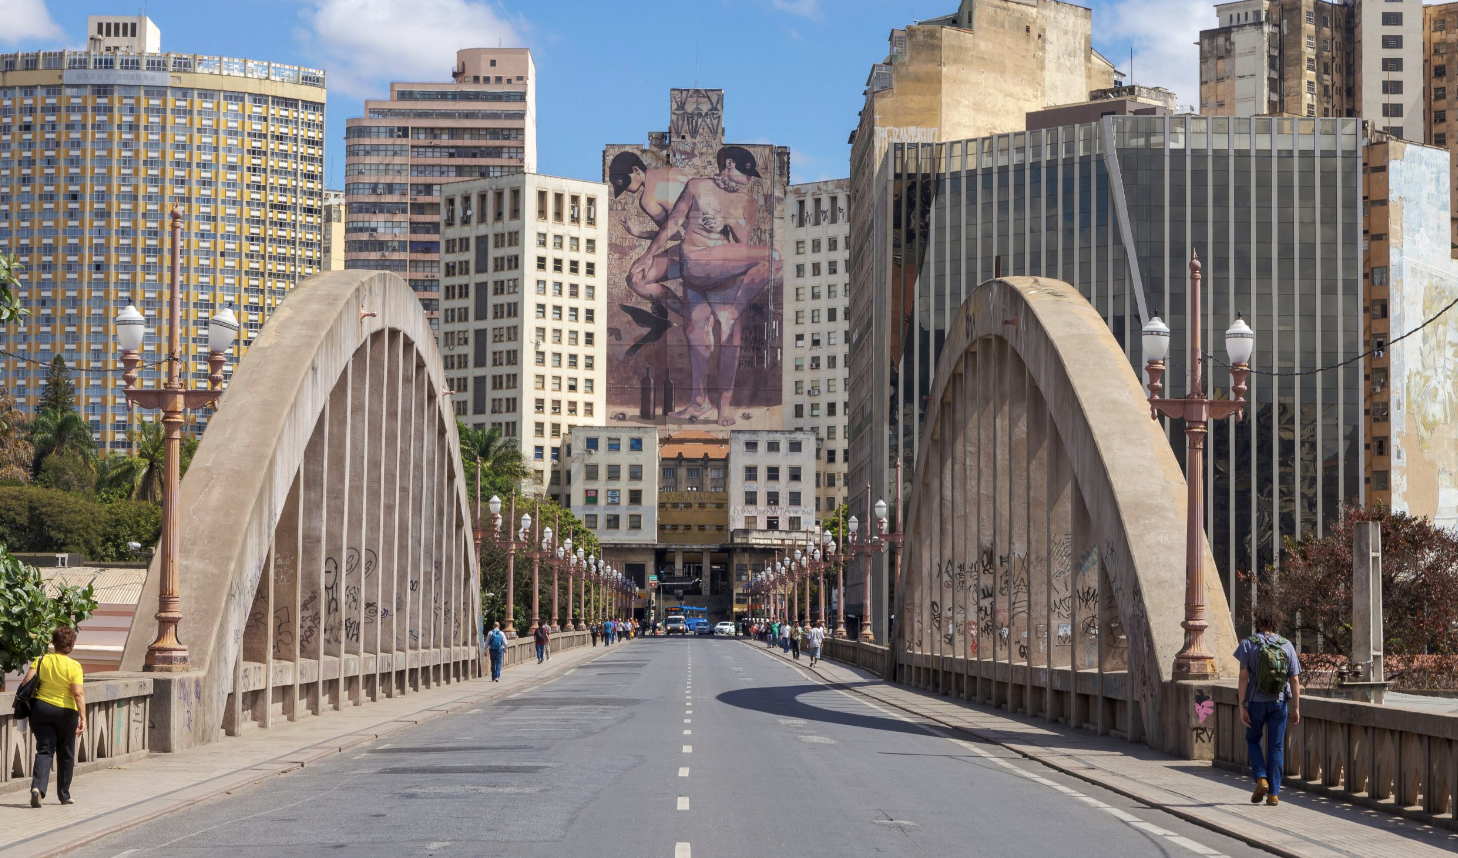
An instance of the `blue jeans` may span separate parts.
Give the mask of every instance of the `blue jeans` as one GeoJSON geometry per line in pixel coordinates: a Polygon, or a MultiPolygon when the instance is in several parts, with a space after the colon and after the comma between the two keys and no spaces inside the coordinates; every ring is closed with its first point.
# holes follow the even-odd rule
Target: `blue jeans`
{"type": "Polygon", "coordinates": [[[1249,762],[1254,779],[1267,778],[1270,787],[1269,794],[1278,796],[1284,761],[1284,741],[1287,725],[1288,714],[1286,701],[1256,702],[1252,701],[1246,706],[1252,724],[1246,731],[1249,762]],[[1263,732],[1266,739],[1266,749],[1263,755],[1261,743],[1263,732]]]}
{"type": "Polygon", "coordinates": [[[496,649],[489,649],[491,676],[492,680],[498,680],[501,674],[504,650],[496,649]]]}
{"type": "Polygon", "coordinates": [[[539,662],[543,661],[545,654],[546,644],[535,644],[537,659],[538,657],[539,662]]]}

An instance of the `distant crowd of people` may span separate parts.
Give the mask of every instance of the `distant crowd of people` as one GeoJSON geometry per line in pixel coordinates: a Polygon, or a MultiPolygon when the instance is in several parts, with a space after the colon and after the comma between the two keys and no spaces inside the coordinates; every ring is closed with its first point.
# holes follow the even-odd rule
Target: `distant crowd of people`
{"type": "Polygon", "coordinates": [[[820,661],[823,642],[829,633],[823,621],[816,621],[812,624],[808,621],[767,621],[762,623],[750,623],[747,633],[753,638],[766,643],[769,648],[780,647],[786,654],[792,654],[795,659],[801,658],[802,650],[808,654],[811,667],[820,661]]]}

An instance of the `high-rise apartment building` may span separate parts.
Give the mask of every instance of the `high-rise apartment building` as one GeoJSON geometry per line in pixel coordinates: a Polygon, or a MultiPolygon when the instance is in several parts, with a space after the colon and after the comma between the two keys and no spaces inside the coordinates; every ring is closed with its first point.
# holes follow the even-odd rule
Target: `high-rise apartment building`
{"type": "Polygon", "coordinates": [[[443,188],[439,226],[442,251],[440,344],[457,413],[469,426],[499,428],[505,437],[516,439],[538,479],[553,496],[563,496],[559,464],[564,434],[571,425],[600,423],[608,417],[605,410],[606,349],[606,226],[601,214],[610,190],[605,184],[520,172],[499,178],[456,183],[443,188]]]}
{"type": "MultiPolygon", "coordinates": [[[[892,366],[888,380],[851,388],[851,421],[873,427],[851,441],[851,480],[858,486],[882,459],[871,445],[886,431],[913,460],[940,344],[962,302],[978,283],[1000,274],[1056,277],[1078,288],[1102,316],[1138,371],[1142,366],[1140,328],[1158,309],[1172,330],[1173,343],[1187,343],[1187,266],[1193,251],[1202,258],[1209,343],[1240,313],[1256,332],[1255,370],[1249,385],[1247,417],[1210,425],[1205,529],[1227,586],[1237,571],[1263,570],[1278,560],[1284,539],[1322,533],[1345,501],[1368,502],[1390,485],[1393,506],[1438,518],[1456,506],[1446,418],[1438,417],[1458,379],[1444,343],[1458,337],[1458,320],[1441,320],[1401,352],[1402,372],[1391,367],[1386,336],[1415,329],[1458,293],[1458,268],[1447,257],[1448,177],[1443,153],[1412,143],[1379,155],[1375,144],[1392,139],[1351,118],[1113,117],[1094,123],[940,144],[894,145],[878,198],[875,255],[893,260],[899,288],[913,298],[905,314],[878,297],[864,318],[853,310],[853,326],[871,329],[867,342],[888,342],[899,331],[901,351],[866,357],[892,366]],[[1089,196],[1092,181],[1108,189],[1089,196]]],[[[1225,396],[1230,383],[1224,366],[1206,368],[1211,396],[1225,396]]],[[[1186,354],[1177,344],[1169,356],[1167,378],[1184,379],[1186,354]]],[[[1185,441],[1176,425],[1169,429],[1176,458],[1183,461],[1185,441]]]]}
{"type": "Polygon", "coordinates": [[[840,179],[790,186],[781,233],[785,238],[785,326],[782,388],[787,396],[783,417],[785,430],[809,430],[817,442],[813,505],[815,513],[830,512],[845,499],[845,447],[849,378],[848,360],[850,264],[849,237],[849,179],[840,179]]]}
{"type": "Polygon", "coordinates": [[[1202,114],[1227,116],[1284,115],[1319,117],[1359,117],[1396,136],[1421,140],[1424,132],[1423,9],[1421,0],[1239,0],[1215,5],[1218,27],[1200,32],[1200,98],[1202,114]]]}
{"type": "MultiPolygon", "coordinates": [[[[1449,152],[1451,174],[1458,177],[1458,2],[1424,6],[1424,55],[1426,142],[1449,152]]],[[[1458,246],[1458,218],[1451,218],[1458,208],[1450,205],[1451,240],[1458,246]]],[[[1452,203],[1458,203],[1458,185],[1454,185],[1452,203]]]]}
{"type": "MultiPolygon", "coordinates": [[[[76,372],[78,404],[104,448],[126,449],[126,430],[136,425],[122,395],[114,333],[115,316],[130,300],[151,320],[140,383],[156,385],[167,302],[169,209],[179,203],[184,213],[181,296],[187,371],[198,384],[208,379],[205,321],[231,300],[243,325],[234,355],[242,354],[275,305],[299,282],[324,268],[322,249],[325,75],[316,69],[257,60],[160,52],[160,32],[146,16],[94,16],[88,20],[89,50],[0,54],[0,247],[19,256],[26,267],[20,294],[31,315],[0,331],[0,349],[42,362],[60,353],[76,372]]],[[[0,372],[26,410],[34,409],[46,370],[12,357],[0,356],[0,372]]]]}
{"type": "Polygon", "coordinates": [[[323,248],[323,270],[344,270],[344,215],[345,205],[344,192],[336,190],[326,190],[324,195],[322,240],[323,248]]]}
{"type": "Polygon", "coordinates": [[[463,180],[507,176],[536,170],[535,73],[530,50],[508,48],[458,50],[451,82],[392,82],[389,99],[365,100],[365,116],[346,120],[346,217],[345,268],[394,271],[409,282],[435,326],[439,324],[441,198],[444,186],[463,180]]]}

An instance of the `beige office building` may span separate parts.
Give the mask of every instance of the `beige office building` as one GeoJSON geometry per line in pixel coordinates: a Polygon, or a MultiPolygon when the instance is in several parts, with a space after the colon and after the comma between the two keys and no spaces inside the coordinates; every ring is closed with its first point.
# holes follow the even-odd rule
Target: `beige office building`
{"type": "Polygon", "coordinates": [[[445,186],[465,180],[508,176],[536,170],[535,73],[530,50],[518,48],[458,50],[451,82],[392,82],[388,99],[366,100],[364,116],[346,120],[346,213],[345,268],[394,271],[409,282],[437,327],[441,268],[440,201],[445,186]]]}
{"type": "Polygon", "coordinates": [[[816,439],[813,500],[805,502],[817,513],[831,511],[845,499],[845,453],[847,394],[849,381],[848,352],[850,268],[849,179],[837,179],[790,186],[781,234],[785,236],[785,326],[782,388],[787,395],[782,417],[785,430],[807,431],[816,439]]]}
{"type": "Polygon", "coordinates": [[[344,270],[344,220],[345,202],[343,190],[326,190],[324,195],[323,210],[323,227],[322,231],[324,270],[344,270]]]}
{"type": "Polygon", "coordinates": [[[573,424],[598,424],[605,420],[606,225],[601,216],[609,191],[606,184],[527,173],[452,184],[440,200],[442,253],[440,345],[458,416],[474,428],[497,427],[505,437],[517,439],[538,479],[554,497],[562,494],[559,464],[564,435],[573,424]]]}
{"type": "MultiPolygon", "coordinates": [[[[0,54],[0,244],[25,264],[20,295],[31,315],[0,330],[0,350],[45,363],[59,353],[76,372],[78,403],[103,449],[127,449],[126,433],[141,417],[126,410],[119,370],[114,324],[117,313],[132,300],[152,324],[144,348],[141,384],[157,385],[164,368],[154,366],[166,335],[169,209],[180,202],[184,213],[182,288],[183,346],[192,383],[207,383],[206,320],[231,300],[243,325],[233,357],[241,356],[271,311],[296,284],[325,267],[322,249],[325,75],[321,70],[260,60],[161,52],[160,31],[146,16],[94,16],[88,19],[89,51],[62,50],[0,54]]],[[[0,354],[0,373],[26,411],[36,407],[46,368],[0,354]]]]}
{"type": "Polygon", "coordinates": [[[654,569],[659,517],[659,440],[657,428],[599,424],[572,426],[569,439],[570,458],[567,497],[563,502],[598,537],[603,559],[631,579],[636,587],[644,589],[654,569]]]}

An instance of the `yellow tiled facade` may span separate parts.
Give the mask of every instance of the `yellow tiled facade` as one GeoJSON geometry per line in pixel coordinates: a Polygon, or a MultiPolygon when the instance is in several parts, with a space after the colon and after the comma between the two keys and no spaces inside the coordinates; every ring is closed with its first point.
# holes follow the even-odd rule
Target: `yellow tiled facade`
{"type": "MultiPolygon", "coordinates": [[[[243,325],[228,372],[279,301],[296,285],[328,265],[322,254],[325,77],[323,71],[260,61],[174,53],[54,52],[0,54],[0,251],[17,253],[26,267],[20,294],[31,315],[0,332],[0,372],[27,412],[35,407],[52,354],[62,354],[75,373],[78,402],[103,449],[126,449],[126,430],[139,418],[126,412],[114,335],[114,317],[130,299],[145,314],[151,329],[142,353],[146,364],[158,360],[166,324],[169,210],[175,202],[183,205],[182,291],[183,345],[193,383],[206,383],[206,320],[231,300],[243,325]]],[[[141,383],[155,385],[163,367],[144,369],[141,383]]]]}

